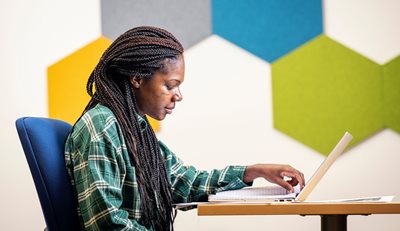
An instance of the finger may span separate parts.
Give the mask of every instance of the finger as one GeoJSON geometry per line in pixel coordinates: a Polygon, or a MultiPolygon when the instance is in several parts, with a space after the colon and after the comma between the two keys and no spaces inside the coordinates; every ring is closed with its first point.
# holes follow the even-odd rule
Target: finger
{"type": "Polygon", "coordinates": [[[295,173],[295,176],[300,186],[300,188],[301,190],[304,186],[304,181],[299,171],[296,175],[295,173]]]}
{"type": "Polygon", "coordinates": [[[287,182],[293,186],[295,186],[300,183],[298,181],[296,178],[292,178],[288,181],[287,182]]]}
{"type": "Polygon", "coordinates": [[[303,187],[304,189],[305,184],[305,180],[304,175],[302,172],[299,172],[301,176],[302,182],[301,186],[300,184],[302,190],[303,187]]]}
{"type": "Polygon", "coordinates": [[[279,185],[287,190],[292,193],[294,192],[294,190],[291,184],[290,184],[286,181],[281,178],[276,178],[276,179],[275,183],[279,185]]]}
{"type": "Polygon", "coordinates": [[[291,177],[292,179],[296,179],[297,183],[301,185],[300,186],[301,190],[304,186],[304,181],[300,174],[301,173],[296,170],[295,171],[297,172],[288,172],[286,171],[281,173],[281,175],[288,177],[291,177]]]}
{"type": "Polygon", "coordinates": [[[294,179],[295,177],[297,180],[296,175],[294,172],[285,171],[282,171],[280,175],[281,175],[282,178],[287,177],[294,179]]]}
{"type": "Polygon", "coordinates": [[[297,173],[296,176],[297,176],[296,178],[298,181],[300,185],[300,189],[303,189],[305,185],[304,174],[301,172],[297,170],[296,169],[297,173]]]}

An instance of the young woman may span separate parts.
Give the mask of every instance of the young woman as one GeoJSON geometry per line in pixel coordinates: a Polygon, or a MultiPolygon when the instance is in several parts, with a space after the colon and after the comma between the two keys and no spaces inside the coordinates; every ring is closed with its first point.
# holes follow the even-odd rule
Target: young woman
{"type": "Polygon", "coordinates": [[[174,209],[172,203],[199,201],[207,200],[207,195],[217,191],[235,189],[250,185],[255,178],[262,177],[269,181],[280,185],[292,191],[294,185],[304,186],[304,178],[302,173],[288,165],[259,164],[248,166],[229,166],[222,170],[216,170],[209,172],[197,170],[193,167],[184,165],[167,146],[157,139],[145,116],[149,116],[157,120],[163,120],[183,98],[179,88],[184,80],[184,68],[183,47],[172,34],[162,29],[153,27],[138,27],[130,30],[118,37],[104,53],[88,80],[87,89],[91,99],[66,141],[65,152],[66,164],[76,196],[82,230],[173,230],[174,209]],[[283,180],[285,176],[291,178],[290,182],[283,180]]]}

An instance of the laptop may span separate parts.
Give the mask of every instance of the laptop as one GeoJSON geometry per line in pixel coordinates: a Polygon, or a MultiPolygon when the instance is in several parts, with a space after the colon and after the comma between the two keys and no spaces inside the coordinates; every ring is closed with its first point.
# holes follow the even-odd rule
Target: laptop
{"type": "Polygon", "coordinates": [[[290,201],[301,202],[306,200],[306,199],[328,170],[330,167],[345,149],[352,139],[352,135],[347,131],[330,153],[321,164],[302,190],[300,191],[298,186],[295,187],[295,193],[290,193],[282,187],[277,185],[273,186],[259,187],[250,187],[242,189],[236,190],[232,190],[220,192],[209,196],[208,201],[211,202],[252,202],[250,201],[259,202],[279,202],[290,201]]]}

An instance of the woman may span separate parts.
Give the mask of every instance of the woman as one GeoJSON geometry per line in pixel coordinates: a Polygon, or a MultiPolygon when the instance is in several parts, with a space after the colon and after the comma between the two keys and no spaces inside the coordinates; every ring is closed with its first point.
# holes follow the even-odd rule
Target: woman
{"type": "Polygon", "coordinates": [[[104,53],[88,80],[87,90],[91,98],[81,117],[76,123],[66,141],[65,154],[66,164],[76,196],[82,230],[173,230],[173,220],[174,216],[173,203],[207,200],[207,195],[217,191],[235,189],[250,185],[255,178],[263,177],[269,181],[280,185],[292,191],[294,185],[304,186],[304,177],[298,170],[286,165],[258,164],[250,166],[229,166],[222,170],[207,171],[198,171],[193,167],[186,167],[162,142],[158,141],[145,116],[149,116],[157,120],[162,120],[171,113],[177,103],[182,100],[180,86],[184,80],[184,70],[183,47],[172,34],[162,29],[153,27],[138,27],[127,31],[114,41],[104,53]],[[283,177],[290,177],[291,181],[285,181],[283,177]]]}

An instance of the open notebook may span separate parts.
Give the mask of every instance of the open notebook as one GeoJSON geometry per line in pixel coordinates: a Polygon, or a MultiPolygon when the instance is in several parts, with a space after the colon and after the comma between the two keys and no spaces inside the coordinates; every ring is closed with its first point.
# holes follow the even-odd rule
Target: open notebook
{"type": "Polygon", "coordinates": [[[219,192],[213,195],[209,195],[209,202],[237,201],[248,201],[246,202],[255,201],[276,201],[298,201],[300,202],[305,200],[315,187],[327,171],[337,158],[344,150],[353,138],[350,133],[346,132],[328,156],[321,164],[317,170],[307,183],[305,187],[300,192],[299,187],[295,187],[295,193],[290,193],[285,189],[279,186],[255,187],[251,187],[242,189],[219,192]]]}

